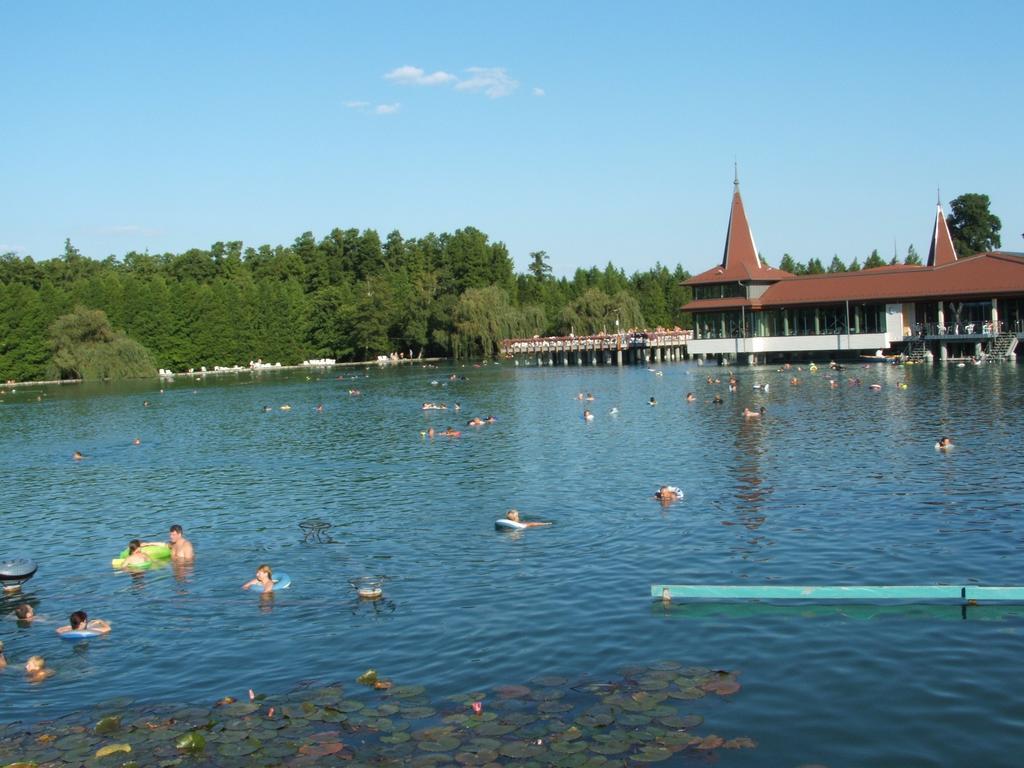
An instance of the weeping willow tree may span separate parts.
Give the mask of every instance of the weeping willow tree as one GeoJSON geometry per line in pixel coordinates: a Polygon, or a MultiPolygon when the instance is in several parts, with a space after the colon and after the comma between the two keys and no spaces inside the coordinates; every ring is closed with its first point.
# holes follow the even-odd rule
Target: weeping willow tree
{"type": "Polygon", "coordinates": [[[558,330],[563,334],[587,335],[605,332],[612,332],[616,329],[641,328],[644,322],[639,303],[635,297],[624,289],[611,296],[599,288],[591,287],[569,304],[562,313],[558,330]]]}
{"type": "Polygon", "coordinates": [[[92,380],[154,377],[156,370],[149,353],[141,344],[112,327],[105,312],[79,306],[71,313],[58,317],[50,327],[52,357],[48,370],[49,377],[57,379],[75,379],[92,380]]]}
{"type": "Polygon", "coordinates": [[[488,357],[497,354],[499,342],[504,339],[536,334],[542,330],[547,322],[542,307],[531,305],[521,308],[512,306],[507,293],[496,285],[483,288],[471,288],[463,292],[454,308],[454,331],[452,335],[452,350],[456,358],[479,356],[488,357]]]}

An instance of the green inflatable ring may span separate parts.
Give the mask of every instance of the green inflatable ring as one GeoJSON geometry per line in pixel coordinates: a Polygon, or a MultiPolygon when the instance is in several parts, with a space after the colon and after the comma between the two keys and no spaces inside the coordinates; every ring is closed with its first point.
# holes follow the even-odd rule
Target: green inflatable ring
{"type": "MultiPolygon", "coordinates": [[[[160,561],[169,560],[171,556],[171,548],[166,544],[150,544],[142,547],[142,551],[148,555],[153,562],[136,565],[130,565],[129,568],[148,568],[160,561]]],[[[126,547],[118,557],[112,560],[112,566],[115,568],[120,568],[124,566],[124,560],[128,557],[129,551],[126,547]]]]}

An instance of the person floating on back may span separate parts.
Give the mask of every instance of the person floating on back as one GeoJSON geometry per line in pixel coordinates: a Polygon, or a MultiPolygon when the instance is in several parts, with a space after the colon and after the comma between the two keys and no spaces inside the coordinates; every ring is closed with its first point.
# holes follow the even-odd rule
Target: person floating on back
{"type": "Polygon", "coordinates": [[[534,527],[549,526],[553,524],[551,522],[525,521],[520,518],[520,514],[518,510],[513,508],[508,510],[505,516],[507,520],[520,524],[526,527],[534,527]]]}

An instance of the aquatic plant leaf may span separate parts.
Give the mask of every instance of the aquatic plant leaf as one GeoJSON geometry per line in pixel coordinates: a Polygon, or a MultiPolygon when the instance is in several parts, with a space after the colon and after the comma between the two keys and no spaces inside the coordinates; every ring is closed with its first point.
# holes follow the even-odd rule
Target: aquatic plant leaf
{"type": "Polygon", "coordinates": [[[410,719],[422,719],[431,717],[436,714],[436,710],[427,706],[413,706],[415,707],[403,708],[401,711],[401,715],[410,719]]]}
{"type": "Polygon", "coordinates": [[[623,739],[614,739],[609,741],[597,741],[591,742],[588,746],[589,750],[601,755],[612,755],[624,753],[630,749],[630,743],[623,739]]]}
{"type": "Polygon", "coordinates": [[[672,671],[679,670],[682,666],[679,662],[671,660],[665,660],[657,662],[649,667],[653,670],[660,671],[672,671]]]}
{"type": "Polygon", "coordinates": [[[713,750],[721,747],[726,742],[723,738],[716,735],[712,734],[705,737],[698,742],[692,745],[695,749],[705,751],[713,750]]]}
{"type": "Polygon", "coordinates": [[[671,758],[674,754],[669,748],[658,746],[644,747],[640,752],[631,756],[632,761],[643,763],[653,763],[662,761],[671,758]]]}
{"type": "Polygon", "coordinates": [[[536,677],[532,682],[539,686],[548,687],[557,687],[566,685],[568,683],[568,679],[564,677],[555,675],[536,677]]]}
{"type": "Polygon", "coordinates": [[[95,733],[100,735],[107,734],[120,730],[121,726],[121,715],[109,715],[99,720],[94,729],[95,733]]]}
{"type": "Polygon", "coordinates": [[[495,693],[503,699],[514,699],[523,698],[529,696],[532,690],[529,687],[521,685],[504,685],[495,688],[495,693]]]}
{"type": "Polygon", "coordinates": [[[641,688],[646,691],[660,691],[668,688],[669,684],[667,680],[654,677],[645,677],[638,681],[641,688]]]}
{"type": "Polygon", "coordinates": [[[747,737],[739,737],[725,741],[722,746],[726,749],[741,749],[748,748],[750,749],[758,747],[756,741],[747,737]]]}
{"type": "Polygon", "coordinates": [[[299,754],[320,757],[326,757],[341,752],[345,746],[342,742],[327,742],[302,745],[298,750],[299,754]]]}
{"type": "Polygon", "coordinates": [[[497,722],[492,722],[484,723],[474,729],[474,732],[482,736],[502,736],[516,731],[518,726],[497,722]]]}
{"type": "Polygon", "coordinates": [[[260,748],[261,742],[252,739],[240,742],[223,744],[218,748],[218,753],[226,757],[243,757],[251,754],[260,748]]]}
{"type": "Polygon", "coordinates": [[[420,750],[428,752],[450,752],[456,750],[461,744],[461,740],[455,736],[447,735],[433,741],[421,741],[417,744],[420,750]]]}
{"type": "Polygon", "coordinates": [[[192,752],[190,753],[203,752],[206,748],[206,736],[196,731],[190,731],[179,736],[174,743],[175,747],[183,752],[192,752]]]}
{"type": "Polygon", "coordinates": [[[584,741],[552,741],[549,745],[551,751],[557,754],[573,754],[586,751],[588,744],[584,741]]]}
{"type": "Polygon", "coordinates": [[[372,669],[369,669],[358,677],[356,679],[356,683],[367,686],[372,686],[377,682],[378,678],[376,670],[372,669]]]}
{"type": "Polygon", "coordinates": [[[538,707],[538,712],[545,714],[556,714],[571,711],[574,707],[570,704],[557,701],[544,701],[538,707]]]}
{"type": "Polygon", "coordinates": [[[101,758],[118,753],[130,753],[132,749],[131,745],[126,743],[118,743],[105,746],[96,751],[95,755],[97,758],[101,758]]]}
{"type": "Polygon", "coordinates": [[[425,687],[420,685],[411,685],[409,686],[395,686],[390,691],[390,696],[404,699],[418,696],[425,692],[425,687]]]}
{"type": "Polygon", "coordinates": [[[625,712],[617,716],[617,722],[623,725],[631,727],[638,727],[645,726],[651,723],[651,717],[645,714],[625,712]]]}
{"type": "Polygon", "coordinates": [[[396,732],[392,734],[380,737],[380,742],[387,744],[400,744],[411,740],[411,735],[405,732],[396,732]]]}
{"type": "Polygon", "coordinates": [[[682,700],[693,700],[702,698],[706,695],[704,691],[699,688],[693,687],[674,691],[670,691],[668,695],[672,698],[682,700]]]}
{"type": "Polygon", "coordinates": [[[685,667],[679,670],[681,675],[694,678],[701,677],[709,674],[713,671],[707,667],[695,666],[691,666],[685,667]]]}
{"type": "Polygon", "coordinates": [[[545,751],[543,747],[532,742],[524,741],[514,741],[503,744],[499,751],[502,756],[518,759],[535,757],[541,754],[545,751]]]}
{"type": "Polygon", "coordinates": [[[333,709],[343,713],[348,713],[357,712],[364,709],[365,705],[361,702],[353,700],[342,700],[335,703],[332,707],[333,709]]]}
{"type": "Polygon", "coordinates": [[[499,756],[498,750],[481,750],[476,752],[460,752],[454,755],[455,761],[461,765],[473,767],[474,766],[483,766],[496,761],[499,756]]]}

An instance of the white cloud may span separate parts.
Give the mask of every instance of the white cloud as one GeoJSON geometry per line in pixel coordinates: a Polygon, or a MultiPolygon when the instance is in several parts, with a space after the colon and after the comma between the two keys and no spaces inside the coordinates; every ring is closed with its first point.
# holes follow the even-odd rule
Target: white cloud
{"type": "Polygon", "coordinates": [[[457,90],[474,92],[481,91],[490,98],[497,98],[509,95],[519,86],[518,82],[510,77],[504,68],[498,67],[493,68],[471,67],[466,70],[471,77],[460,81],[454,86],[457,90]]]}
{"type": "Polygon", "coordinates": [[[378,115],[388,115],[397,113],[400,109],[400,103],[394,103],[392,104],[379,104],[374,109],[374,113],[378,115]]]}
{"type": "Polygon", "coordinates": [[[545,92],[543,88],[538,87],[534,87],[532,90],[533,95],[536,96],[541,97],[545,96],[545,92]]]}
{"type": "Polygon", "coordinates": [[[384,75],[385,79],[391,80],[400,84],[405,84],[431,86],[440,85],[457,80],[455,76],[443,71],[438,71],[428,74],[422,69],[408,64],[394,69],[390,72],[384,75]]]}
{"type": "Polygon", "coordinates": [[[369,102],[353,100],[354,101],[348,101],[344,103],[344,107],[352,109],[363,109],[369,106],[369,102]]]}

